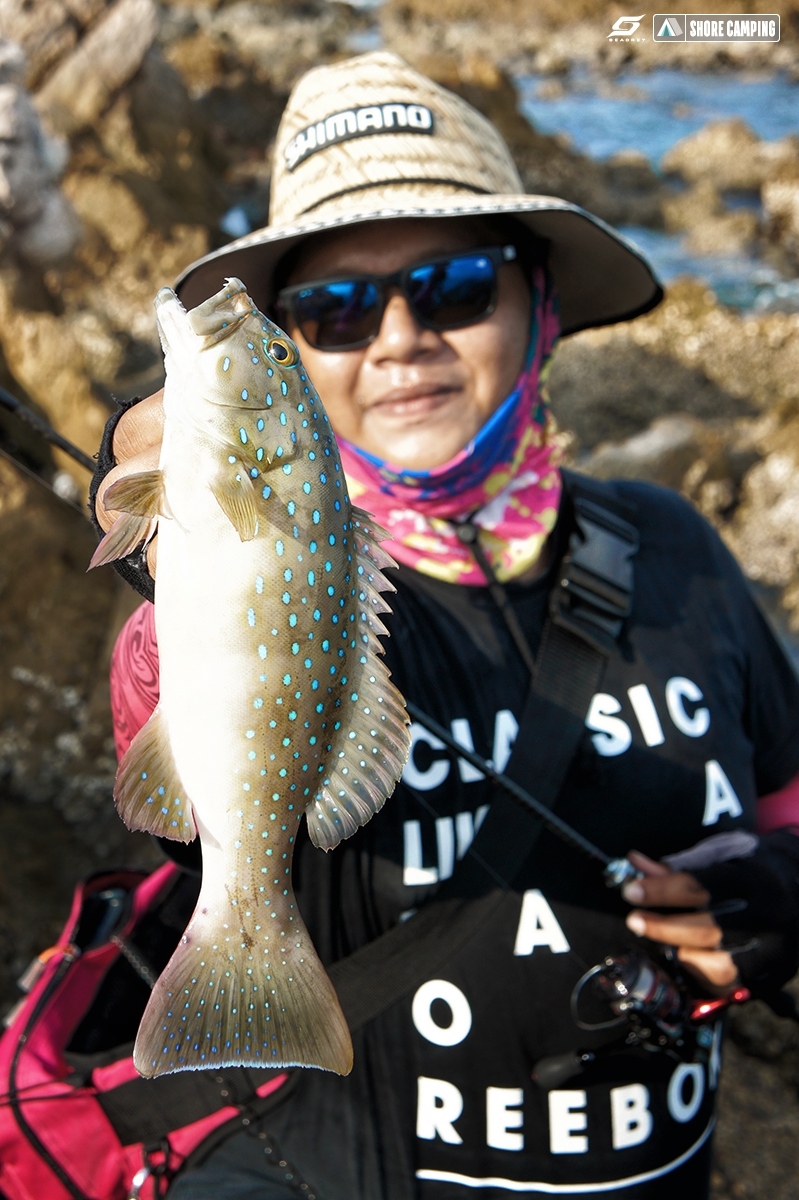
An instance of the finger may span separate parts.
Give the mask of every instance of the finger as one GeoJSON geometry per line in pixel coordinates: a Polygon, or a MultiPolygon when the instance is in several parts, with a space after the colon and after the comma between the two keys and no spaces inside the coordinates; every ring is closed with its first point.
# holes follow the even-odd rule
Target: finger
{"type": "Polygon", "coordinates": [[[642,853],[632,849],[627,856],[630,862],[647,876],[665,876],[671,873],[670,868],[664,864],[650,858],[642,853]]]}
{"type": "Polygon", "coordinates": [[[119,510],[105,504],[105,495],[113,483],[122,478],[139,472],[157,469],[160,455],[160,447],[156,445],[150,445],[135,456],[129,457],[122,463],[113,468],[104,478],[99,486],[96,501],[96,513],[98,521],[103,529],[107,531],[120,514],[119,510]]]}
{"type": "Polygon", "coordinates": [[[686,946],[703,949],[716,949],[720,946],[723,932],[709,913],[683,913],[672,915],[663,915],[641,910],[635,910],[627,916],[626,925],[633,933],[667,945],[686,946]]]}
{"type": "Polygon", "coordinates": [[[154,445],[160,446],[163,439],[164,419],[163,397],[164,393],[162,389],[149,397],[134,405],[123,414],[116,426],[113,439],[113,451],[117,464],[123,464],[129,459],[138,455],[145,449],[154,445]]]}
{"type": "Polygon", "coordinates": [[[699,908],[708,904],[710,896],[706,889],[688,872],[668,872],[664,875],[654,876],[631,881],[623,887],[622,894],[628,902],[638,905],[683,908],[699,908]]]}
{"type": "Polygon", "coordinates": [[[701,950],[693,948],[680,947],[678,951],[678,959],[686,968],[692,974],[704,984],[714,988],[727,989],[738,982],[738,973],[734,960],[728,952],[721,950],[701,950]]]}

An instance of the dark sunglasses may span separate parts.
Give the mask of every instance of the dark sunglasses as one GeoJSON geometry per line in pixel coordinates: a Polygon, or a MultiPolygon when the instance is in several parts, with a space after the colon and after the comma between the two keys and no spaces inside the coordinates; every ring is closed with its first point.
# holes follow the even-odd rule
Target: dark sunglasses
{"type": "Polygon", "coordinates": [[[360,275],[316,281],[282,289],[278,295],[278,308],[293,319],[307,342],[317,350],[334,351],[363,348],[378,336],[389,289],[399,287],[417,321],[424,327],[437,331],[451,330],[478,322],[492,313],[497,301],[497,267],[516,260],[517,252],[513,244],[446,255],[408,266],[394,273],[383,275],[360,275]]]}

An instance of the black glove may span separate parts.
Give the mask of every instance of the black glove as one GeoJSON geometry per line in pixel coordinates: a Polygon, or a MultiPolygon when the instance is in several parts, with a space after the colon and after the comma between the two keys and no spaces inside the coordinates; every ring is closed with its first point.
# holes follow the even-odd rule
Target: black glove
{"type": "MultiPolygon", "coordinates": [[[[89,488],[89,508],[92,521],[98,533],[102,536],[103,531],[96,518],[96,499],[98,490],[106,475],[117,465],[113,452],[113,436],[118,422],[124,412],[141,401],[142,397],[135,397],[127,401],[118,402],[118,411],[112,415],[106,423],[101,444],[97,456],[97,466],[89,488]]],[[[154,598],[154,581],[148,570],[145,548],[143,544],[125,558],[116,561],[112,564],[114,568],[141,596],[152,602],[154,598]]]]}
{"type": "Polygon", "coordinates": [[[781,829],[759,837],[755,851],[744,858],[734,858],[695,869],[691,872],[710,894],[712,908],[722,908],[714,917],[724,932],[723,947],[732,953],[743,983],[756,995],[766,998],[774,994],[795,975],[799,966],[799,836],[790,830],[781,829]],[[729,903],[729,912],[724,911],[725,902],[729,903]]]}

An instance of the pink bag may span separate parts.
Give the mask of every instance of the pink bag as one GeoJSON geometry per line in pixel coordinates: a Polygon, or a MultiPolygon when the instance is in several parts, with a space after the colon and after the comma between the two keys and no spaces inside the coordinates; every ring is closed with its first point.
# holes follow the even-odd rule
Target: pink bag
{"type": "MultiPolygon", "coordinates": [[[[136,871],[116,871],[96,876],[76,888],[71,913],[58,943],[35,959],[22,982],[28,993],[9,1017],[0,1044],[0,1191],[5,1200],[124,1200],[131,1196],[149,1200],[160,1197],[189,1154],[225,1122],[248,1123],[244,1102],[238,1107],[222,1098],[234,1094],[228,1089],[212,1091],[211,1112],[179,1128],[165,1130],[155,1147],[138,1142],[124,1144],[100,1102],[135,1079],[143,1090],[184,1076],[141,1082],[129,1055],[93,1069],[87,1082],[76,1078],[64,1051],[88,1010],[106,974],[121,953],[117,940],[124,939],[174,884],[179,871],[171,862],[149,875],[136,871]],[[113,931],[115,938],[82,951],[73,943],[87,898],[111,888],[124,888],[131,900],[126,923],[113,931]]],[[[250,1091],[249,1099],[263,1098],[279,1089],[288,1077],[285,1071],[250,1091]]],[[[196,1093],[208,1092],[207,1082],[193,1077],[196,1093]]]]}

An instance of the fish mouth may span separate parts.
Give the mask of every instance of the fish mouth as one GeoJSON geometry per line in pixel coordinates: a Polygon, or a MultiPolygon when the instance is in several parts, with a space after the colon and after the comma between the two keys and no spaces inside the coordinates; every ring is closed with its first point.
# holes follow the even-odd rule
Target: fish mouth
{"type": "Polygon", "coordinates": [[[162,348],[165,355],[170,351],[175,351],[179,345],[184,344],[195,339],[186,310],[174,291],[168,287],[162,287],[157,293],[154,303],[157,328],[162,348]]]}
{"type": "Polygon", "coordinates": [[[160,289],[155,299],[156,319],[163,349],[175,349],[179,343],[190,344],[192,349],[196,349],[196,338],[201,339],[201,348],[207,348],[227,338],[249,317],[258,315],[257,310],[246,290],[245,286],[239,279],[231,278],[226,281],[225,287],[201,304],[187,312],[174,290],[166,286],[160,289]]]}

